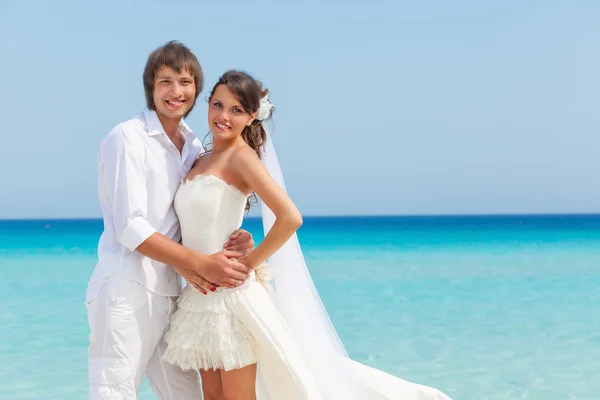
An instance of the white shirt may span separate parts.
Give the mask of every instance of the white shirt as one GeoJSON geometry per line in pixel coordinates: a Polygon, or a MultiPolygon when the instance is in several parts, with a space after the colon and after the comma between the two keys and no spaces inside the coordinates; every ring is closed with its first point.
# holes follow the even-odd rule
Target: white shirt
{"type": "Polygon", "coordinates": [[[159,295],[174,296],[179,294],[178,276],[172,267],[142,255],[134,250],[154,233],[158,232],[178,243],[180,239],[179,223],[173,205],[176,192],[202,150],[201,143],[183,120],[179,129],[186,139],[181,154],[167,136],[155,111],[146,110],[130,120],[116,126],[101,143],[99,153],[98,180],[98,193],[104,221],[104,229],[98,245],[98,262],[90,279],[90,283],[114,276],[122,276],[138,282],[159,295]]]}

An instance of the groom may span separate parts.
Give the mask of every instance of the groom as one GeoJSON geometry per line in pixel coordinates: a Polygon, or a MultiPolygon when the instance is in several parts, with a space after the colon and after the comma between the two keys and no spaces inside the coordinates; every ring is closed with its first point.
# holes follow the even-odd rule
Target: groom
{"type": "Polygon", "coordinates": [[[200,291],[215,291],[215,286],[236,287],[248,278],[249,268],[233,260],[250,252],[254,245],[252,238],[246,231],[235,231],[223,251],[210,255],[201,254],[179,244],[180,236],[179,225],[173,205],[175,193],[202,149],[201,144],[183,120],[191,111],[203,85],[203,74],[198,60],[188,48],[177,42],[170,42],[150,53],[143,75],[144,89],[148,108],[141,114],[116,126],[101,143],[99,152],[98,193],[104,221],[104,229],[98,245],[98,262],[89,281],[86,300],[90,330],[89,363],[89,399],[136,399],[143,376],[147,377],[149,384],[161,400],[185,400],[198,398],[200,389],[196,371],[185,372],[161,360],[165,347],[163,336],[168,329],[169,318],[176,308],[176,299],[180,291],[177,273],[200,291]]]}

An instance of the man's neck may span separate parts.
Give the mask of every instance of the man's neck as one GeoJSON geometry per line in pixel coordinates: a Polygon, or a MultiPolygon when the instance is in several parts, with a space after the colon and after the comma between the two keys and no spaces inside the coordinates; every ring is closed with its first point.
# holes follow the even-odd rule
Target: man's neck
{"type": "Polygon", "coordinates": [[[179,134],[179,126],[181,122],[180,118],[178,119],[166,118],[157,113],[157,115],[166,134],[172,141],[178,138],[179,134]]]}

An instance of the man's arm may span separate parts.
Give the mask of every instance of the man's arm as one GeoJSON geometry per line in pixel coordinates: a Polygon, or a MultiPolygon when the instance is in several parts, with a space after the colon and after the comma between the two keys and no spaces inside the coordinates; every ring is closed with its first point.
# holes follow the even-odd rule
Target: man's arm
{"type": "Polygon", "coordinates": [[[192,250],[177,243],[158,233],[154,233],[135,249],[146,256],[170,265],[191,284],[199,290],[204,292],[210,290],[214,290],[215,286],[236,287],[243,283],[247,276],[245,269],[241,269],[237,263],[228,259],[237,257],[238,253],[225,250],[212,256],[208,256],[192,250]],[[214,281],[207,281],[203,276],[211,276],[214,281]]]}
{"type": "Polygon", "coordinates": [[[103,143],[100,153],[100,167],[109,200],[113,205],[113,222],[118,240],[131,251],[136,250],[146,256],[171,265],[189,282],[200,290],[210,290],[213,286],[207,279],[217,285],[232,287],[239,285],[247,276],[246,268],[237,262],[226,259],[235,256],[229,253],[220,253],[208,256],[184,247],[159,233],[147,220],[147,204],[148,198],[143,148],[141,143],[135,143],[135,137],[122,130],[116,130],[111,133],[103,143]]]}

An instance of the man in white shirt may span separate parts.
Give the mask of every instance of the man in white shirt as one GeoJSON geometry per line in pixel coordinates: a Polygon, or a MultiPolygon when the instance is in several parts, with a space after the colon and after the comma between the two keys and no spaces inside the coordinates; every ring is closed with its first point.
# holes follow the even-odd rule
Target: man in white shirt
{"type": "Polygon", "coordinates": [[[250,252],[254,244],[250,235],[242,230],[234,233],[222,252],[211,255],[200,254],[181,245],[179,225],[173,205],[175,193],[201,151],[202,145],[183,120],[191,111],[203,85],[202,71],[198,60],[188,48],[177,42],[169,42],[150,54],[143,75],[144,87],[148,109],[132,119],[116,126],[101,143],[99,154],[98,190],[104,221],[104,230],[98,245],[98,261],[88,285],[86,300],[90,330],[89,363],[89,399],[136,399],[144,375],[161,400],[183,400],[200,398],[200,388],[196,371],[185,372],[161,360],[165,347],[163,336],[168,329],[169,318],[174,311],[180,290],[178,274],[200,291],[214,290],[216,286],[235,287],[244,282],[250,272],[249,268],[233,260],[250,252]]]}

